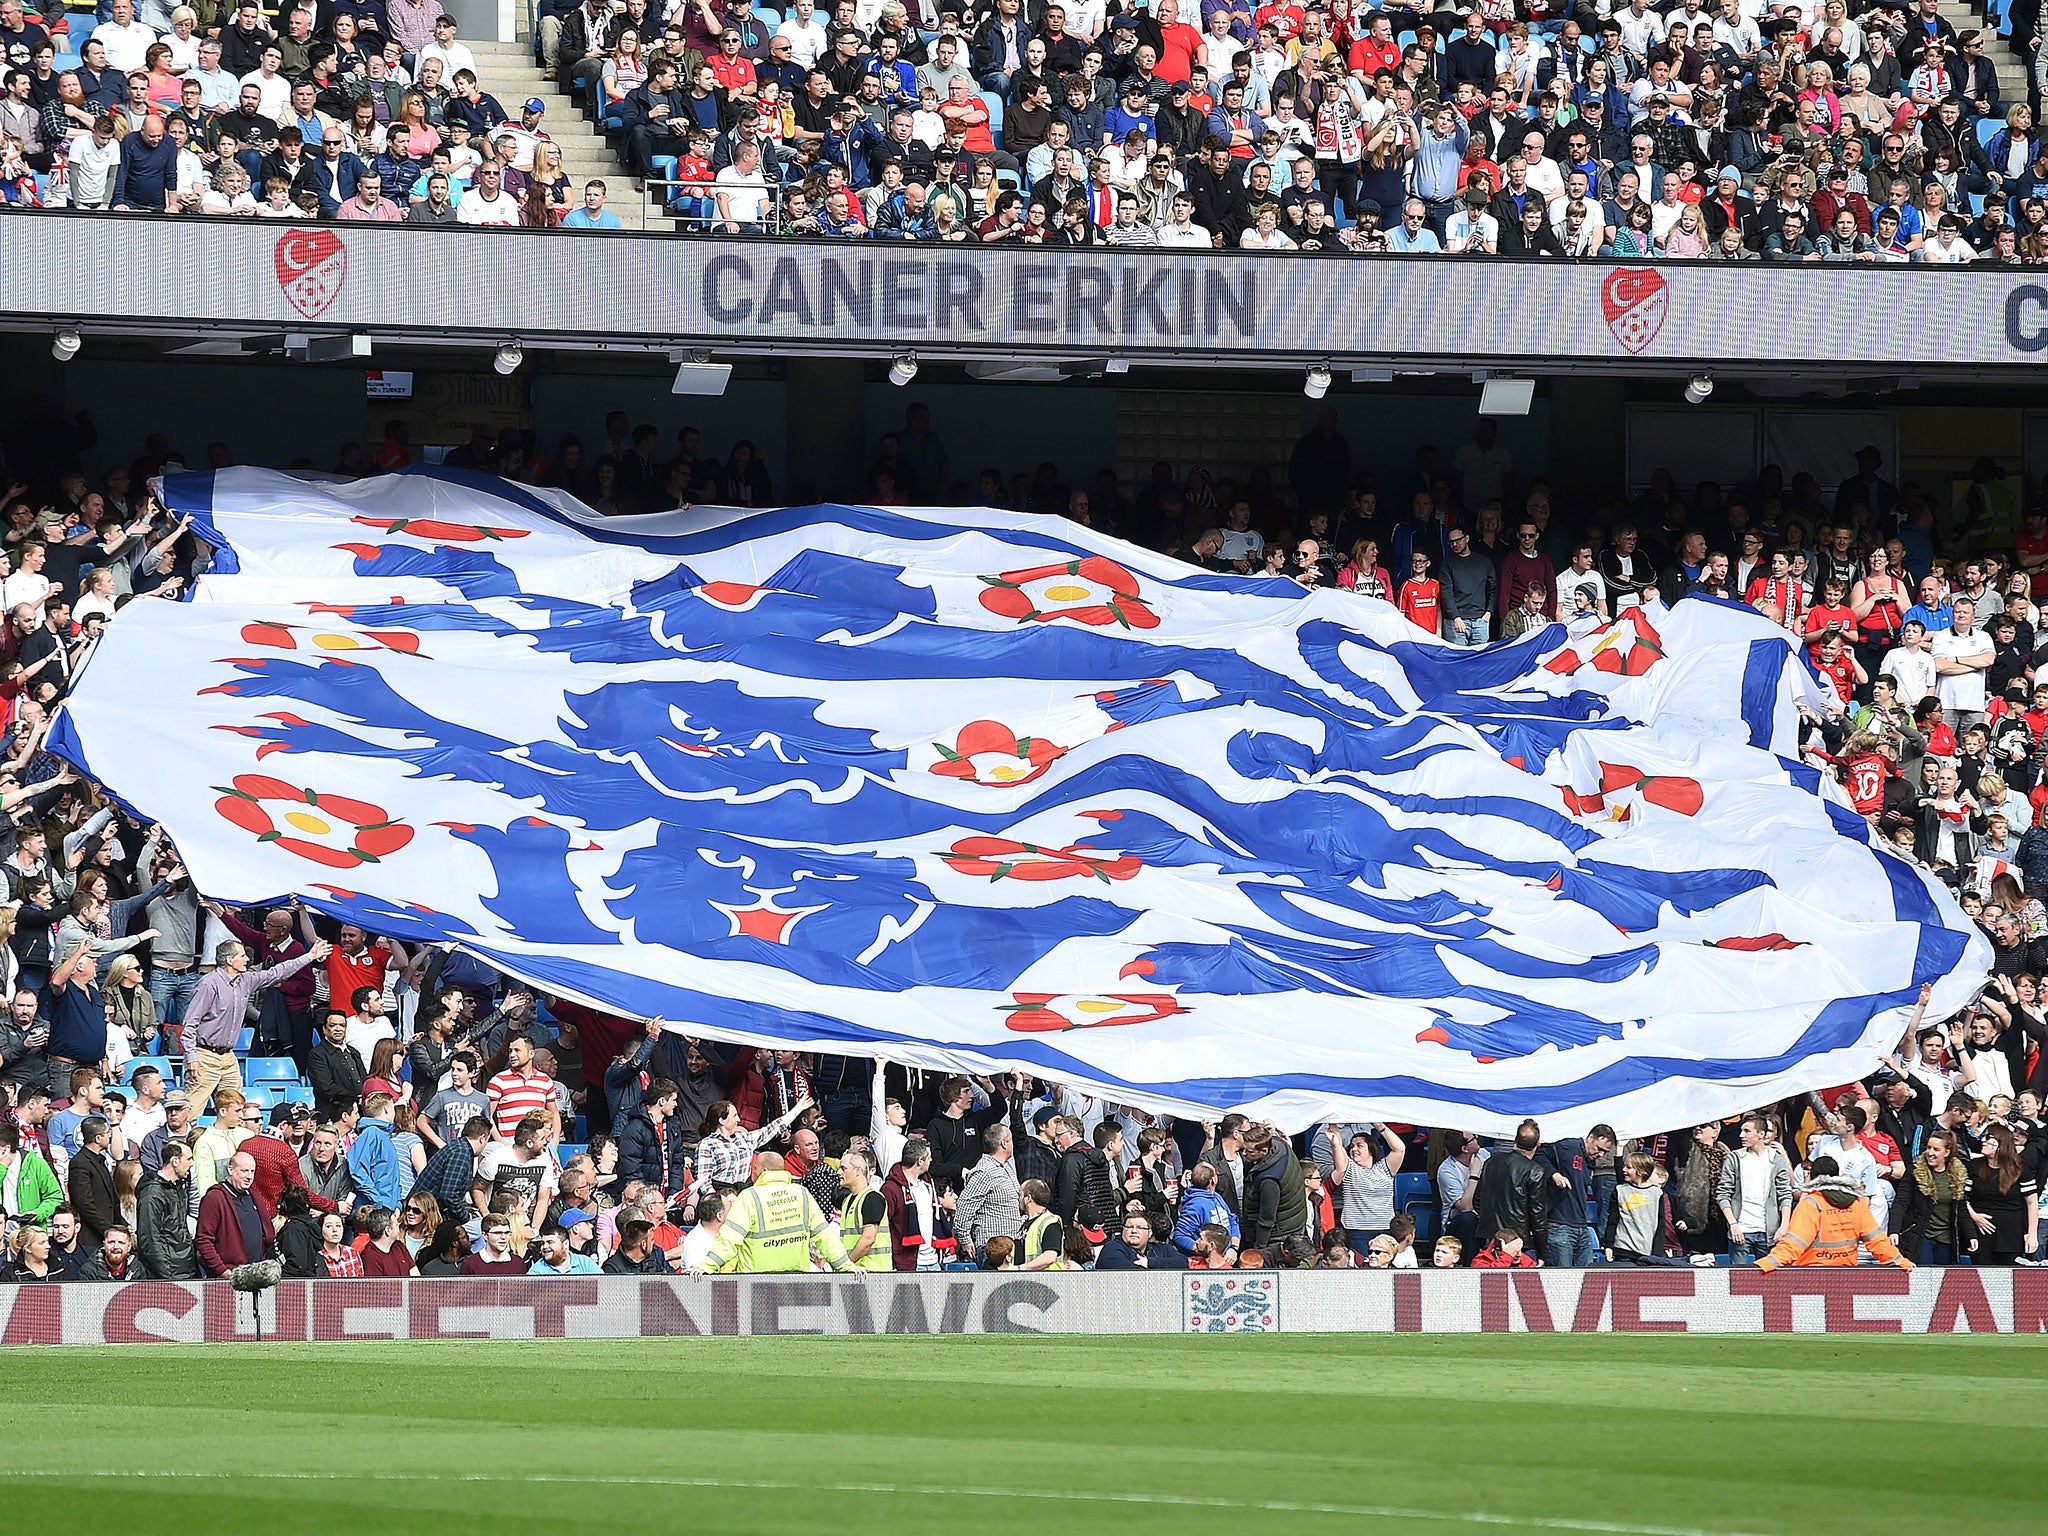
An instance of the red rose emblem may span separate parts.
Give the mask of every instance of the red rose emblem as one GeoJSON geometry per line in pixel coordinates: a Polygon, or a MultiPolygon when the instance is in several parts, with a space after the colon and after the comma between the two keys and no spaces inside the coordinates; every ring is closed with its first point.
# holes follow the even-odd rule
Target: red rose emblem
{"type": "Polygon", "coordinates": [[[301,857],[337,870],[378,862],[405,847],[413,839],[413,829],[369,802],[338,795],[326,795],[264,775],[238,775],[230,786],[216,786],[223,796],[216,804],[217,813],[236,826],[301,857]]]}
{"type": "Polygon", "coordinates": [[[1564,649],[1543,664],[1543,669],[1558,675],[1568,675],[1589,664],[1596,671],[1624,677],[1641,677],[1666,656],[1659,633],[1643,609],[1639,606],[1627,609],[1600,633],[1600,638],[1584,656],[1574,646],[1564,649]]]}
{"type": "Polygon", "coordinates": [[[942,858],[955,872],[974,877],[987,877],[991,882],[1007,878],[1024,881],[1048,881],[1075,878],[1094,878],[1106,883],[1131,879],[1139,870],[1143,862],[1134,855],[1108,856],[1092,852],[1084,844],[1053,849],[993,836],[971,836],[958,840],[942,858]]]}
{"type": "Polygon", "coordinates": [[[381,530],[389,534],[402,534],[429,541],[455,543],[495,542],[526,537],[529,530],[456,523],[431,518],[369,517],[357,515],[350,520],[356,524],[381,530]]]}
{"type": "Polygon", "coordinates": [[[1139,580],[1119,564],[1104,557],[1092,556],[1072,561],[981,577],[987,588],[979,599],[987,610],[1022,623],[1048,622],[1063,619],[1094,627],[1155,628],[1160,620],[1140,595],[1139,580]]]}
{"type": "Polygon", "coordinates": [[[1010,728],[993,720],[979,720],[962,727],[953,745],[933,743],[941,758],[928,770],[935,775],[965,779],[986,787],[1009,787],[1028,783],[1042,776],[1069,749],[1044,738],[1018,737],[1010,728]]]}
{"type": "Polygon", "coordinates": [[[1001,1005],[1007,1029],[1019,1032],[1062,1032],[1067,1030],[1143,1024],[1191,1012],[1170,994],[1060,994],[1012,993],[1012,1004],[1001,1005]]]}

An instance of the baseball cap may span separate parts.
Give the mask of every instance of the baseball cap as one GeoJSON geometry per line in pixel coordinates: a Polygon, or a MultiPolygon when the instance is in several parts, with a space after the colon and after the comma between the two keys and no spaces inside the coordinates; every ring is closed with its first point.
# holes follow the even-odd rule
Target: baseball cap
{"type": "Polygon", "coordinates": [[[1179,96],[1188,96],[1192,94],[1192,88],[1190,82],[1182,80],[1171,83],[1169,94],[1179,96]]]}
{"type": "Polygon", "coordinates": [[[558,1224],[563,1231],[567,1232],[577,1225],[587,1223],[594,1223],[596,1217],[580,1209],[572,1208],[560,1213],[558,1224]]]}
{"type": "Polygon", "coordinates": [[[175,1107],[184,1108],[190,1108],[190,1099],[188,1094],[180,1088],[167,1093],[162,1102],[166,1109],[175,1107]]]}
{"type": "Polygon", "coordinates": [[[312,1118],[310,1109],[302,1104],[289,1103],[278,1105],[272,1112],[270,1123],[274,1127],[290,1124],[302,1119],[308,1120],[312,1118]]]}
{"type": "Polygon", "coordinates": [[[546,110],[546,104],[541,98],[533,97],[526,100],[523,107],[523,111],[544,114],[546,110]]]}
{"type": "MultiPolygon", "coordinates": [[[[1125,81],[1122,87],[1123,95],[1144,95],[1148,91],[1144,81],[1134,76],[1125,81]]],[[[1179,83],[1185,86],[1185,81],[1179,83]]]]}

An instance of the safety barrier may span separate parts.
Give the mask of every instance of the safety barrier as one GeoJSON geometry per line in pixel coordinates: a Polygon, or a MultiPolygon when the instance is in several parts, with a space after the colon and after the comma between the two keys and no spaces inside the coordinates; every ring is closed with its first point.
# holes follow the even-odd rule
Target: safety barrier
{"type": "Polygon", "coordinates": [[[2048,345],[2048,284],[2039,268],[1529,261],[1401,256],[1294,258],[1230,251],[1003,246],[558,232],[356,223],[278,228],[267,221],[52,212],[10,216],[0,241],[0,326],[190,336],[356,330],[379,342],[619,346],[837,355],[913,350],[927,356],[1033,357],[1300,367],[1309,362],[1374,371],[1638,372],[1666,376],[1705,369],[1872,377],[2035,369],[2048,345]],[[1943,318],[1902,350],[1886,326],[1839,326],[1845,313],[1919,311],[1932,304],[1943,318]]]}
{"type": "MultiPolygon", "coordinates": [[[[2048,1271],[1963,1268],[1764,1272],[1692,1268],[1495,1272],[1218,1272],[1085,1274],[973,1274],[702,1278],[597,1277],[289,1282],[262,1296],[262,1338],[293,1341],[1015,1333],[1082,1334],[1605,1332],[1736,1333],[1992,1333],[2029,1335],[2048,1332],[2048,1271]]],[[[258,1333],[250,1299],[220,1282],[0,1287],[0,1345],[254,1341],[258,1333]]]]}

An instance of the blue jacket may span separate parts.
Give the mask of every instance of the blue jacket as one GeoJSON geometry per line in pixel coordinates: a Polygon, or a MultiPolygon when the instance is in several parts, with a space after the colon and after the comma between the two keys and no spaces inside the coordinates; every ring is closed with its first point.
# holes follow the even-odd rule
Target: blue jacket
{"type": "MultiPolygon", "coordinates": [[[[1139,1269],[1135,1252],[1119,1234],[1109,1236],[1099,1252],[1096,1263],[1096,1271],[1130,1271],[1139,1269]]],[[[1147,1245],[1147,1264],[1143,1267],[1154,1270],[1184,1270],[1188,1268],[1187,1258],[1173,1245],[1155,1241],[1147,1245]]]]}
{"type": "Polygon", "coordinates": [[[357,1136],[345,1157],[356,1186],[374,1205],[396,1210],[401,1203],[407,1187],[411,1182],[409,1169],[403,1167],[395,1147],[391,1125],[383,1120],[366,1119],[361,1122],[357,1136]]]}
{"type": "Polygon", "coordinates": [[[871,234],[875,239],[930,240],[937,238],[937,224],[928,202],[921,212],[913,214],[906,207],[904,194],[900,192],[890,198],[876,210],[871,234]]]}
{"type": "Polygon", "coordinates": [[[820,159],[845,168],[849,186],[858,191],[875,183],[871,157],[884,146],[884,136],[864,114],[856,118],[850,130],[844,135],[829,131],[824,136],[820,159]]]}
{"type": "MultiPolygon", "coordinates": [[[[618,1127],[630,1112],[640,1108],[643,1102],[642,1078],[657,1041],[643,1035],[629,1051],[623,1053],[605,1069],[603,1087],[612,1125],[618,1127]]],[[[616,221],[612,225],[595,227],[620,227],[616,221]]]]}
{"type": "Polygon", "coordinates": [[[1582,1227],[1588,1225],[1587,1202],[1590,1197],[1590,1165],[1583,1139],[1567,1138],[1542,1145],[1537,1151],[1534,1161],[1542,1172],[1549,1203],[1548,1221],[1555,1226],[1582,1227]],[[1569,1182],[1566,1186],[1558,1186],[1551,1177],[1557,1174],[1563,1174],[1569,1182]]]}
{"type": "Polygon", "coordinates": [[[684,1167],[679,1126],[672,1120],[669,1124],[665,1178],[664,1173],[664,1145],[645,1107],[634,1107],[615,1123],[615,1135],[619,1150],[618,1167],[621,1183],[639,1180],[660,1187],[665,1196],[680,1193],[684,1184],[684,1167]]]}
{"type": "Polygon", "coordinates": [[[357,181],[367,168],[364,162],[352,152],[344,151],[333,164],[331,171],[324,157],[313,160],[299,175],[293,191],[311,187],[317,195],[323,217],[333,218],[342,203],[354,197],[357,181]]]}
{"type": "Polygon", "coordinates": [[[1215,1190],[1184,1189],[1178,1218],[1173,1237],[1173,1244],[1185,1254],[1192,1254],[1202,1226],[1209,1225],[1224,1227],[1229,1231],[1233,1244],[1239,1239],[1240,1231],[1237,1216],[1215,1190]]]}

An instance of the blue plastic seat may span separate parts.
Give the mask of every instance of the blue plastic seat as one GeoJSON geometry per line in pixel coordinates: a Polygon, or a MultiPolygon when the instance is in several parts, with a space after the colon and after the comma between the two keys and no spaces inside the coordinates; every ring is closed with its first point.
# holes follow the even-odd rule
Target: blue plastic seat
{"type": "Polygon", "coordinates": [[[277,1093],[278,1102],[304,1105],[311,1108],[315,1102],[314,1091],[310,1084],[295,1082],[281,1086],[277,1093]]]}
{"type": "Polygon", "coordinates": [[[999,149],[1006,148],[1002,132],[1002,126],[1004,119],[1004,104],[1002,98],[994,92],[983,90],[980,95],[990,114],[990,131],[995,146],[999,149]]]}
{"type": "Polygon", "coordinates": [[[137,1056],[129,1062],[125,1072],[124,1081],[132,1085],[137,1071],[146,1066],[156,1068],[168,1084],[175,1084],[180,1080],[182,1073],[182,1059],[166,1056],[137,1056]]]}
{"type": "Polygon", "coordinates": [[[1416,1242],[1418,1246],[1434,1240],[1438,1217],[1438,1201],[1432,1177],[1426,1172],[1400,1172],[1395,1175],[1395,1209],[1412,1215],[1416,1224],[1416,1242]]]}
{"type": "Polygon", "coordinates": [[[2005,125],[2001,117],[1988,116],[1977,120],[1975,127],[1980,146],[1988,151],[1992,141],[2005,125]]]}
{"type": "Polygon", "coordinates": [[[249,1027],[244,1027],[239,1034],[236,1047],[237,1054],[246,1057],[253,1047],[254,1041],[254,1030],[249,1027]]]}
{"type": "Polygon", "coordinates": [[[297,1065],[288,1057],[259,1057],[250,1059],[243,1064],[243,1075],[245,1083],[266,1085],[295,1083],[300,1080],[297,1065]]]}
{"type": "Polygon", "coordinates": [[[557,1152],[559,1161],[565,1164],[575,1157],[587,1153],[587,1144],[565,1143],[558,1144],[557,1152]]]}
{"type": "Polygon", "coordinates": [[[267,1113],[278,1100],[276,1095],[266,1087],[245,1085],[243,1091],[246,1102],[257,1107],[267,1113]]]}

